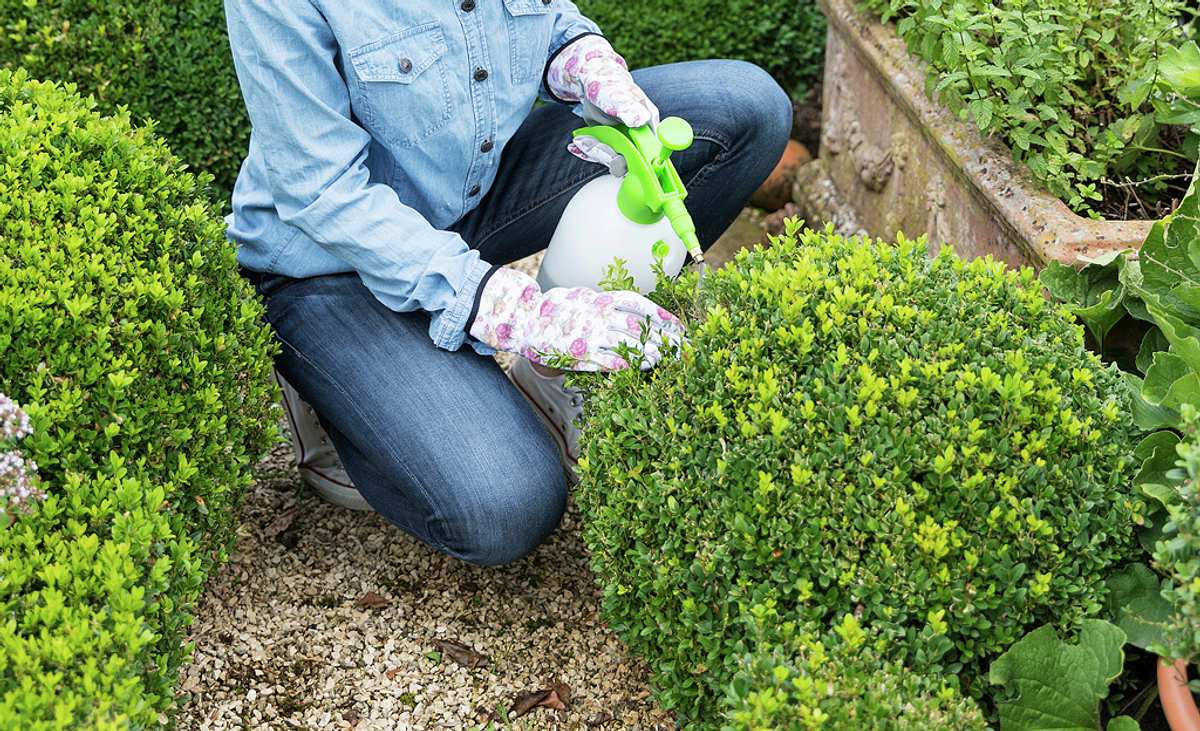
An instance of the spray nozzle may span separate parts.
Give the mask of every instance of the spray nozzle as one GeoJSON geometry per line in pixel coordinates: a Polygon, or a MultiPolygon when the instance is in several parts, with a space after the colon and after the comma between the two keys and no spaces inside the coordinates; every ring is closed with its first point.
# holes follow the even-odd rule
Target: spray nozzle
{"type": "Polygon", "coordinates": [[[618,208],[631,221],[646,224],[654,223],[665,216],[693,259],[703,263],[703,256],[695,230],[695,226],[683,202],[688,194],[670,159],[671,153],[691,147],[694,131],[686,121],[678,117],[667,117],[654,128],[648,125],[631,129],[623,125],[598,125],[575,130],[574,136],[590,136],[607,145],[626,160],[627,172],[618,193],[618,208]]]}

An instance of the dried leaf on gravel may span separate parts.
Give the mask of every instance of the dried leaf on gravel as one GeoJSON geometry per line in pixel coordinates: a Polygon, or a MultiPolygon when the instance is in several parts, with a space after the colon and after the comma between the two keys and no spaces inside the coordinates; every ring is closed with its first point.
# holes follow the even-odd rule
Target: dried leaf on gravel
{"type": "Polygon", "coordinates": [[[268,540],[276,539],[282,534],[290,528],[295,520],[299,515],[301,510],[301,506],[294,506],[279,513],[266,527],[263,532],[264,537],[268,540]]]}
{"type": "Polygon", "coordinates": [[[443,656],[448,657],[459,665],[472,669],[487,667],[489,660],[486,656],[463,644],[448,640],[436,640],[432,643],[442,652],[443,656]]]}
{"type": "Polygon", "coordinates": [[[567,709],[570,700],[571,690],[567,683],[554,683],[552,688],[521,694],[515,698],[509,714],[514,718],[523,716],[536,708],[543,707],[561,711],[567,709]]]}
{"type": "Polygon", "coordinates": [[[383,609],[391,604],[390,600],[375,592],[368,591],[355,601],[355,606],[362,608],[373,609],[383,609]]]}
{"type": "Polygon", "coordinates": [[[594,728],[601,727],[615,720],[613,715],[608,712],[602,712],[589,718],[586,724],[588,728],[594,728]]]}

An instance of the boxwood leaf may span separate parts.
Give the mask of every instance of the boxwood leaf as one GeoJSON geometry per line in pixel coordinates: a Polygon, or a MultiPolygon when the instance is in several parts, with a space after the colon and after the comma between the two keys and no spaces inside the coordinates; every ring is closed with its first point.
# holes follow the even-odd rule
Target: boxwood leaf
{"type": "Polygon", "coordinates": [[[1010,694],[998,704],[1001,731],[1039,731],[1049,729],[1061,731],[1095,731],[1100,728],[1099,703],[1108,695],[1110,682],[1122,672],[1124,657],[1122,648],[1127,636],[1121,628],[1106,621],[1091,619],[1082,621],[1077,644],[1070,644],[1060,639],[1051,626],[1045,625],[1029,633],[993,662],[990,669],[990,679],[993,684],[1005,686],[1010,694]]]}

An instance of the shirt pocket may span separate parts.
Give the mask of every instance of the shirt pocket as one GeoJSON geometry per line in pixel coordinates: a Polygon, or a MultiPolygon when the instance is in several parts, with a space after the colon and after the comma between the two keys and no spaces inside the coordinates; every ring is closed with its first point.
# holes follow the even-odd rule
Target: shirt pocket
{"type": "Polygon", "coordinates": [[[548,57],[551,32],[554,16],[557,12],[555,0],[504,0],[509,38],[511,73],[514,85],[540,78],[548,57]]]}
{"type": "Polygon", "coordinates": [[[440,23],[433,21],[405,29],[351,50],[348,54],[356,76],[360,100],[360,119],[369,131],[386,146],[411,146],[444,128],[453,114],[445,59],[447,47],[440,23]]]}

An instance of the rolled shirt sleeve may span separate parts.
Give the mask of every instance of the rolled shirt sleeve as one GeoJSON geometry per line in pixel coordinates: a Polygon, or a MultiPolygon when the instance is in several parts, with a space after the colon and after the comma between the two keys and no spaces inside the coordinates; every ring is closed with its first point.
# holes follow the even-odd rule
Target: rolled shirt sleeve
{"type": "Polygon", "coordinates": [[[455,233],[436,229],[419,212],[404,204],[390,186],[371,182],[366,160],[371,139],[369,133],[351,119],[349,92],[335,64],[337,44],[329,24],[309,1],[224,0],[235,67],[257,142],[263,149],[268,181],[280,220],[299,229],[358,273],[364,284],[383,305],[401,313],[422,310],[431,313],[430,337],[438,347],[453,351],[461,347],[479,283],[491,267],[455,233]]]}
{"type": "MultiPolygon", "coordinates": [[[[561,50],[571,42],[582,36],[589,35],[602,35],[600,28],[595,22],[581,13],[575,3],[568,0],[560,0],[559,5],[561,9],[556,14],[545,66],[549,65],[561,50]]],[[[543,82],[540,87],[539,96],[543,101],[550,102],[563,103],[556,97],[550,93],[545,82],[545,74],[543,71],[543,82]]]]}

